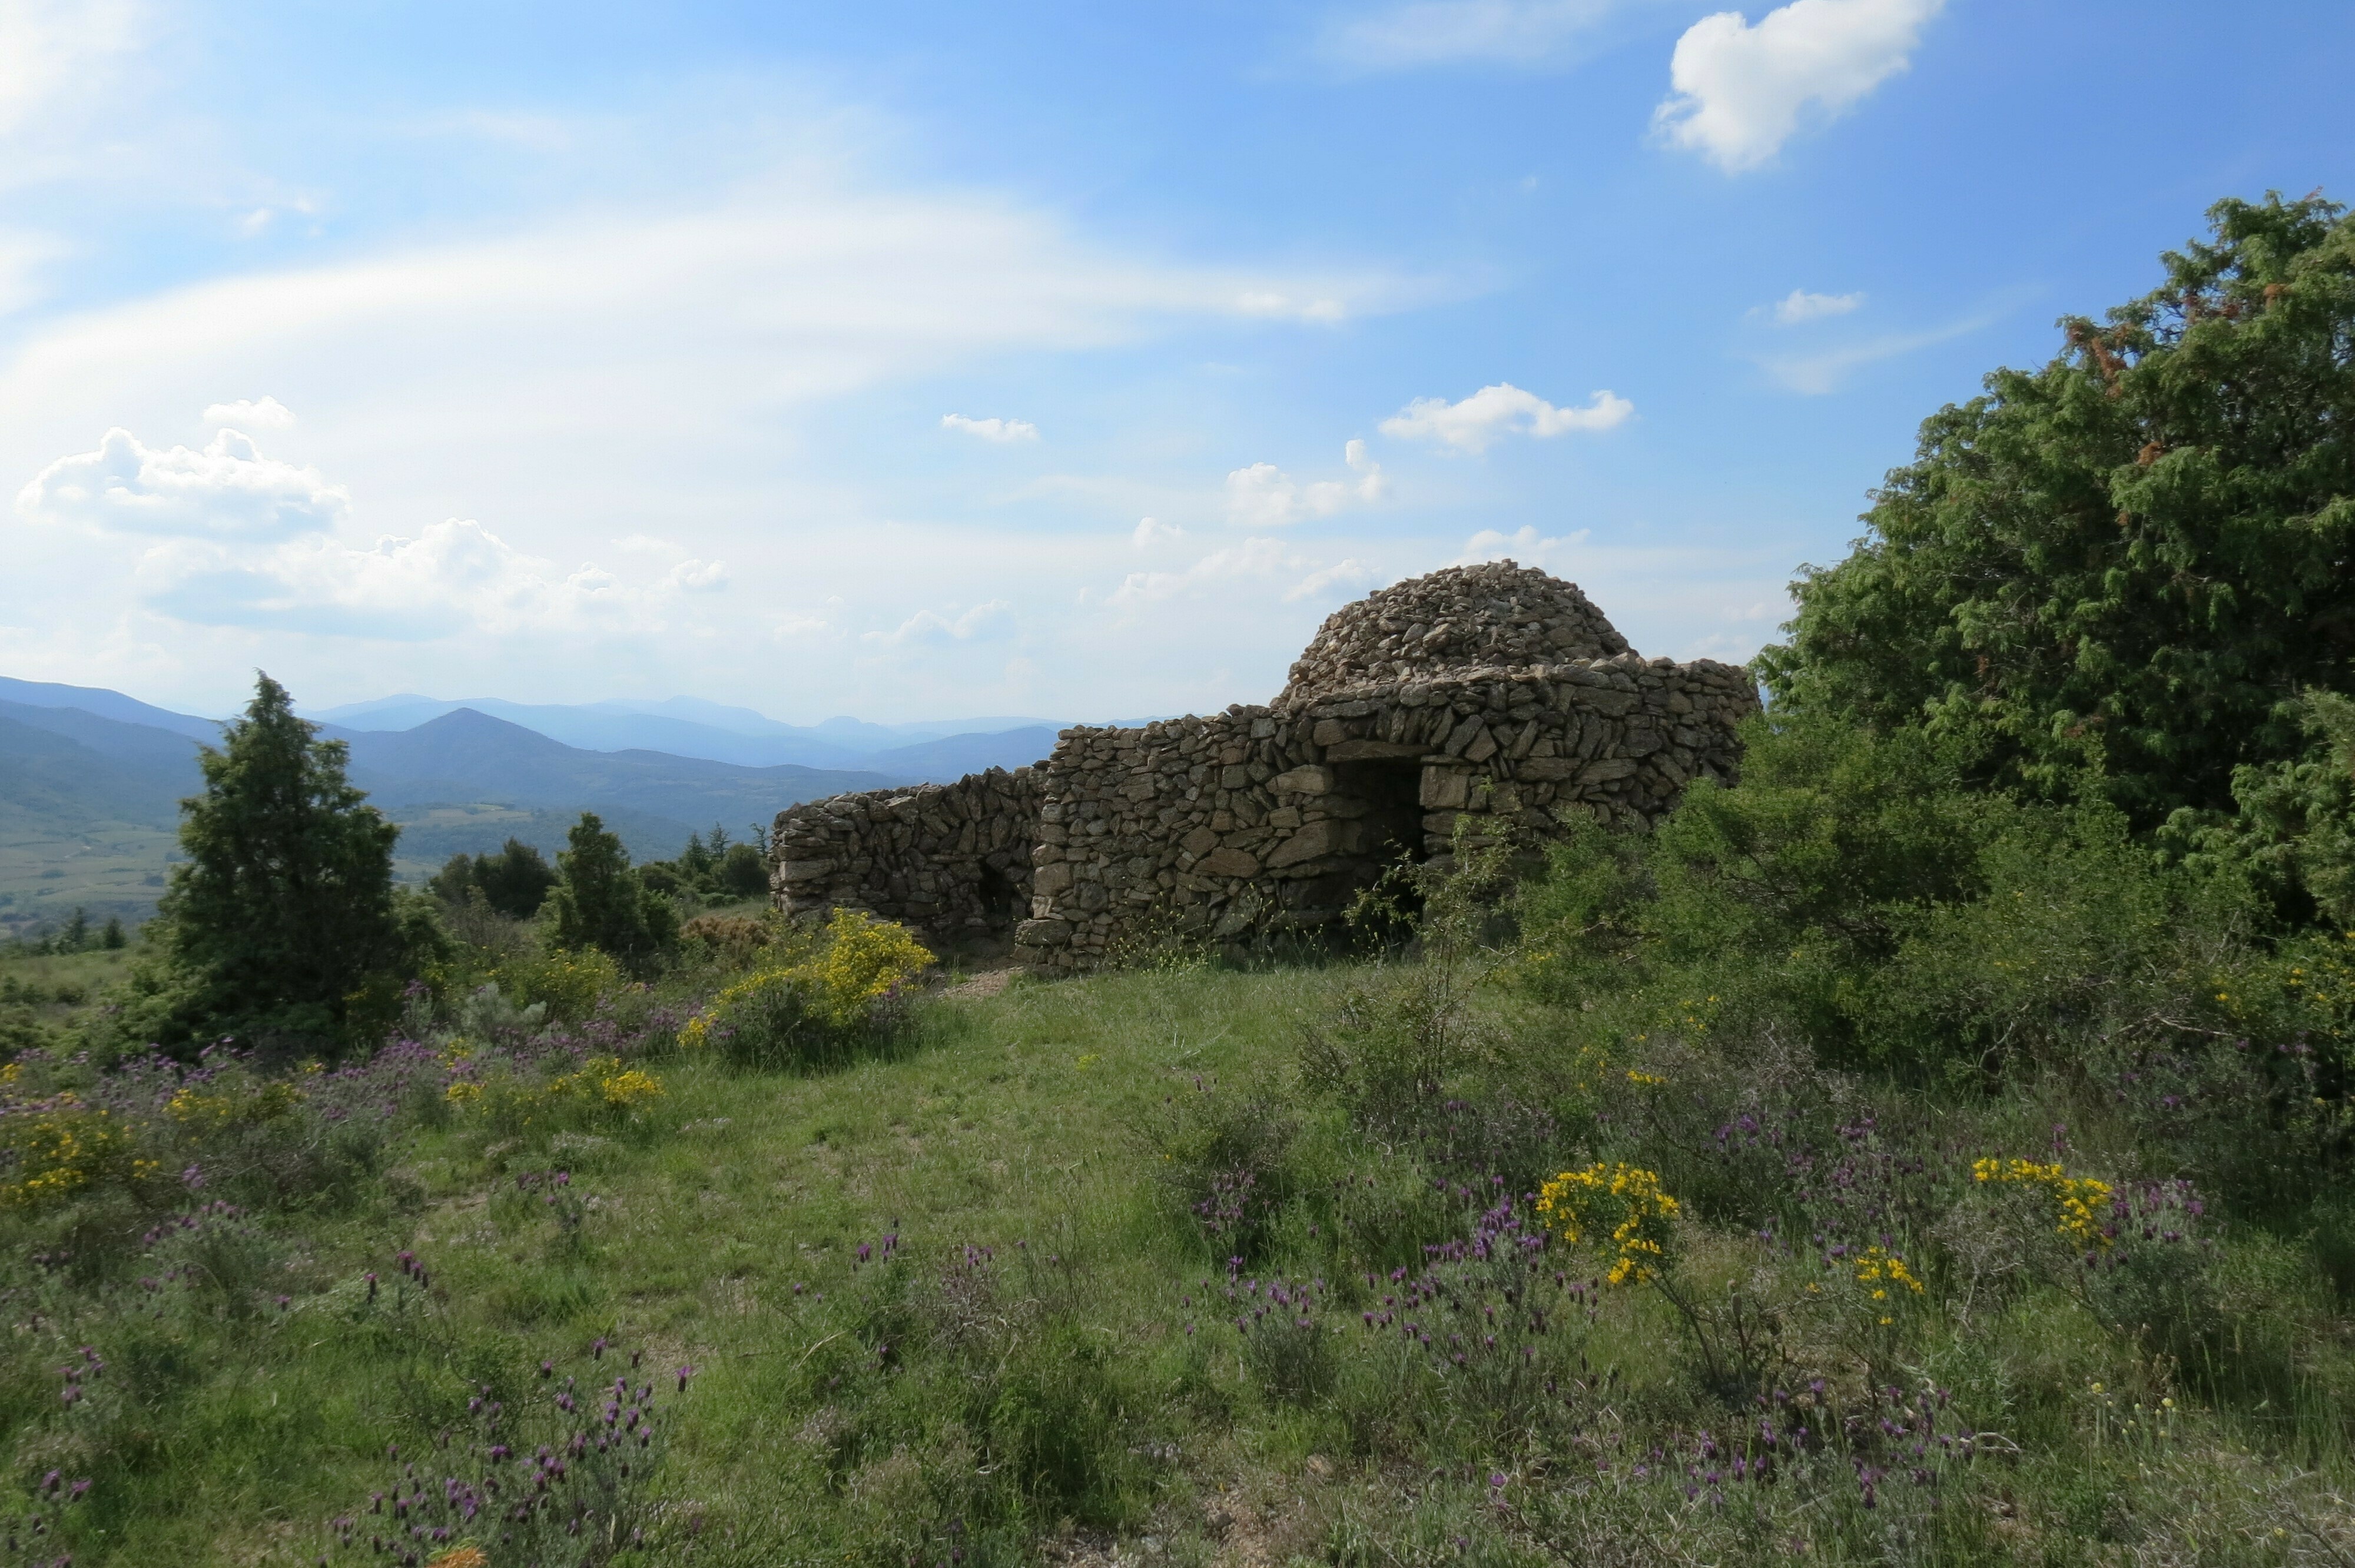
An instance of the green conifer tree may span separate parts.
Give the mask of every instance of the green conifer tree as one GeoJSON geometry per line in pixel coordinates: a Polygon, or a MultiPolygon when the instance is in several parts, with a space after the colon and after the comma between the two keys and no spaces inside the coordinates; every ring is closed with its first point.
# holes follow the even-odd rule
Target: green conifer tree
{"type": "Polygon", "coordinates": [[[618,836],[605,830],[600,817],[585,811],[568,834],[569,848],[559,854],[559,879],[550,896],[555,940],[561,948],[595,948],[605,951],[633,973],[646,974],[677,938],[678,916],[669,901],[643,885],[618,836]]]}
{"type": "Polygon", "coordinates": [[[492,907],[514,918],[524,919],[538,911],[558,876],[537,847],[509,836],[499,854],[480,856],[473,866],[473,875],[492,907]]]}
{"type": "Polygon", "coordinates": [[[181,845],[188,859],[176,868],[160,908],[160,934],[171,957],[195,983],[185,1022],[203,1034],[332,1041],[367,1010],[369,993],[395,985],[410,944],[395,906],[391,857],[398,831],[346,780],[345,743],[315,739],[315,726],[293,715],[286,689],[261,673],[245,714],[228,726],[222,747],[200,750],[205,793],[182,801],[181,845]]]}

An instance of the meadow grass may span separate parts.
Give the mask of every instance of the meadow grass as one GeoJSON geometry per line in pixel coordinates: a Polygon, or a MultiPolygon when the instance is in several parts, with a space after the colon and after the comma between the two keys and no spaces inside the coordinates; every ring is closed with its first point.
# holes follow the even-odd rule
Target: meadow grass
{"type": "MultiPolygon", "coordinates": [[[[1930,1149],[2036,1150],[2070,1106],[2063,1087],[1962,1098],[1802,1074],[1796,1087],[1851,1128],[1849,1192],[1888,1200],[1872,1224],[1924,1282],[1876,1303],[1855,1255],[1773,1234],[1753,1196],[1773,1190],[1795,1140],[1762,1160],[1716,1134],[1717,1103],[1755,1089],[1759,1062],[1689,1056],[1599,1074],[1589,1118],[1515,1122],[1499,1061],[1472,1064],[1421,1129],[1374,1128],[1301,1079],[1302,1047],[1351,1004],[1412,984],[1415,966],[1330,965],[1247,972],[1177,965],[921,1002],[911,1030],[881,1054],[809,1074],[752,1072],[676,1051],[639,1060],[663,1089],[623,1110],[499,1126],[423,1093],[364,1181],[264,1213],[206,1213],[112,1274],[75,1261],[141,1215],[89,1199],[66,1234],[16,1217],[0,1389],[16,1478],[5,1562],[247,1563],[370,1562],[371,1494],[397,1490],[406,1464],[440,1488],[474,1398],[538,1399],[543,1361],[589,1385],[618,1365],[652,1390],[667,1450],[643,1481],[644,1546],[620,1562],[969,1563],[1069,1560],[1390,1563],[1532,1562],[2330,1563],[2351,1554],[2343,1308],[2307,1236],[2253,1225],[2212,1233],[2197,1270],[2152,1273],[2142,1298],[2084,1285],[1971,1185],[1953,1173],[1934,1213],[1909,1166],[1930,1149]],[[1641,1152],[1685,1202],[1657,1279],[1603,1284],[1612,1252],[1536,1241],[1527,1198],[1484,1173],[1532,1141],[1558,1169],[1641,1152]],[[86,1478],[88,1496],[65,1505],[46,1489],[86,1478]]],[[[1508,1057],[1560,1050],[1561,1017],[1499,998],[1483,1016],[1508,1057]]]]}

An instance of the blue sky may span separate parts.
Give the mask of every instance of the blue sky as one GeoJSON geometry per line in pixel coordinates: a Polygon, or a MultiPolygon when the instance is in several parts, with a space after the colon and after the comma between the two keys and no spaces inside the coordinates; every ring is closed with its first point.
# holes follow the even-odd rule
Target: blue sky
{"type": "Polygon", "coordinates": [[[2218,196],[2355,189],[2355,9],[2337,5],[2021,4],[2005,0],[1808,0],[1735,14],[1668,0],[1439,0],[1143,6],[79,4],[0,0],[0,670],[225,712],[264,666],[316,706],[407,690],[559,702],[691,694],[783,716],[1129,715],[1266,700],[1324,614],[1372,587],[1460,560],[1508,555],[1580,582],[1643,652],[1743,659],[1774,634],[1796,567],[1843,554],[1872,484],[1912,454],[1914,425],[1998,364],[2038,364],[2055,350],[2054,319],[2140,293],[2218,196]]]}

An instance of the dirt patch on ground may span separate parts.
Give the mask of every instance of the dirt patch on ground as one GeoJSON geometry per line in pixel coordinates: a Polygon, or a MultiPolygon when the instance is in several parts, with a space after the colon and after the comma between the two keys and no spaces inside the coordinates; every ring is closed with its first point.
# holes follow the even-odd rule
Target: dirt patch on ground
{"type": "Polygon", "coordinates": [[[953,1000],[978,1000],[995,996],[1002,992],[1014,980],[1024,972],[1019,965],[980,972],[945,989],[940,993],[943,998],[953,1000]]]}

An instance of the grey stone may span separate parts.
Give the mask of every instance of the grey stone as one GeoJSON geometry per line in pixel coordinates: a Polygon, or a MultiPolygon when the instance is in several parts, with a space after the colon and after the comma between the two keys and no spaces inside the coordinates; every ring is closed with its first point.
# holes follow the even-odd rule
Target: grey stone
{"type": "Polygon", "coordinates": [[[1269,788],[1279,792],[1322,794],[1331,791],[1336,786],[1335,775],[1329,767],[1313,765],[1292,768],[1269,779],[1269,788]]]}
{"type": "Polygon", "coordinates": [[[1193,869],[1199,874],[1209,876],[1246,878],[1259,874],[1262,863],[1248,851],[1231,847],[1221,847],[1200,860],[1193,869]]]}

